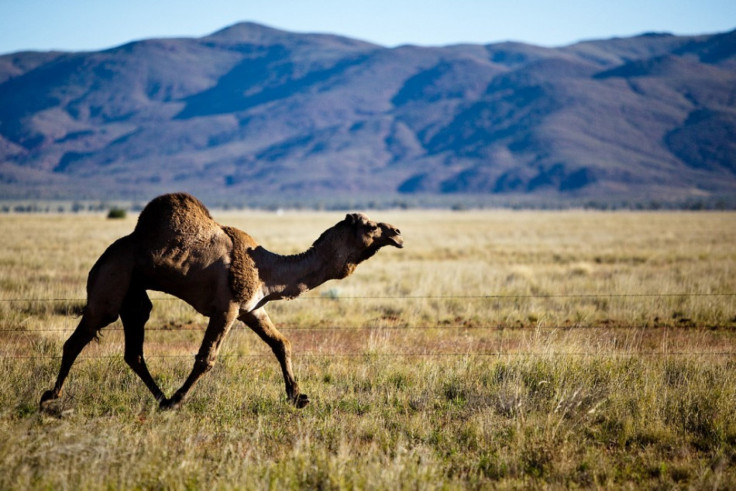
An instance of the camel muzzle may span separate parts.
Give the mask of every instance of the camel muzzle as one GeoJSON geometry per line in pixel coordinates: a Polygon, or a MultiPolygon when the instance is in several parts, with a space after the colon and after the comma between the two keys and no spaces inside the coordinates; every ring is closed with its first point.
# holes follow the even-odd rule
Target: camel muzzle
{"type": "Polygon", "coordinates": [[[389,226],[386,231],[387,238],[388,244],[394,246],[398,248],[403,248],[404,241],[399,230],[389,226]]]}

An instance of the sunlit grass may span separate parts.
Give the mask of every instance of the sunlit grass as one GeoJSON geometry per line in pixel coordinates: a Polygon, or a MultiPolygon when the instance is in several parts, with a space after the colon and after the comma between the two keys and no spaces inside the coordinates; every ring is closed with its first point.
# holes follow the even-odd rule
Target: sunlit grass
{"type": "MultiPolygon", "coordinates": [[[[492,212],[373,212],[374,217],[401,227],[407,248],[382,251],[344,281],[327,283],[304,298],[267,306],[273,320],[292,341],[296,375],[313,403],[297,411],[285,401],[280,369],[267,347],[241,324],[229,334],[217,365],[194,390],[190,400],[177,412],[159,412],[149,392],[122,360],[123,338],[119,321],[104,330],[100,342],[89,345],[73,368],[65,393],[51,416],[37,412],[39,394],[54,382],[62,344],[78,321],[87,271],[108,244],[133,229],[135,217],[110,222],[102,216],[0,216],[0,337],[0,488],[318,488],[591,487],[736,487],[736,297],[736,214],[492,212]]],[[[154,310],[145,344],[150,370],[167,394],[178,388],[189,371],[207,320],[179,301],[153,292],[154,310]]],[[[285,253],[300,252],[343,214],[288,213],[281,215],[254,213],[216,213],[218,221],[244,228],[269,249],[285,253]]]]}

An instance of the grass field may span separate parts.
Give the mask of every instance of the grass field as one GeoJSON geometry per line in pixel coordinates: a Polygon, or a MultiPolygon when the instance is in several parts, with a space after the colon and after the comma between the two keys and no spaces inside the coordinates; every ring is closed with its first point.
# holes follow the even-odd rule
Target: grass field
{"type": "MultiPolygon", "coordinates": [[[[483,212],[372,212],[373,217],[400,227],[406,248],[383,250],[344,281],[330,282],[300,299],[268,305],[271,318],[292,341],[296,374],[313,404],[299,411],[285,401],[280,370],[268,348],[242,324],[230,333],[215,368],[205,376],[181,410],[160,413],[146,388],[122,360],[122,331],[118,321],[104,330],[100,342],[89,345],[73,368],[63,397],[52,415],[37,412],[39,395],[54,383],[62,345],[78,321],[88,269],[109,243],[132,230],[136,219],[106,220],[103,215],[0,215],[0,489],[169,488],[391,488],[584,487],[735,488],[736,484],[736,213],[483,212]]],[[[178,300],[153,292],[154,309],[144,346],[152,374],[168,394],[177,388],[189,372],[207,320],[178,300]]],[[[268,249],[285,254],[303,251],[322,231],[342,218],[340,213],[222,213],[214,213],[219,222],[244,228],[268,249]]]]}

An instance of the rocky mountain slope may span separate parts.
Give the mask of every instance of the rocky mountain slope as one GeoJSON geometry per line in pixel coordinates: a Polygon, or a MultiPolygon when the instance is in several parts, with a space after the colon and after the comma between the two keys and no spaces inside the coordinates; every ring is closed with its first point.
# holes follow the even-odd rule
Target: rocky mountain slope
{"type": "Polygon", "coordinates": [[[542,194],[546,196],[704,196],[736,192],[736,32],[691,37],[651,33],[631,38],[590,41],[553,49],[517,43],[387,48],[347,38],[320,34],[296,34],[244,22],[199,39],[149,39],[98,52],[23,52],[0,56],[0,198],[146,197],[161,191],[184,190],[207,195],[303,195],[421,193],[542,194]]]}

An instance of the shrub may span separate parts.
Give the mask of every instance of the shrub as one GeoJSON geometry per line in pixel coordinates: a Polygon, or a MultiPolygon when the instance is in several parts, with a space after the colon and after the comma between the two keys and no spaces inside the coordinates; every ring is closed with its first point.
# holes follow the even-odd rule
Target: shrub
{"type": "Polygon", "coordinates": [[[125,209],[116,207],[114,207],[109,210],[107,217],[109,219],[122,219],[126,218],[127,213],[125,209]]]}

